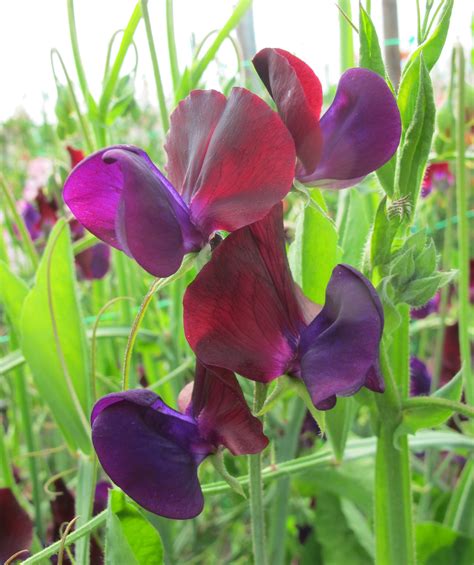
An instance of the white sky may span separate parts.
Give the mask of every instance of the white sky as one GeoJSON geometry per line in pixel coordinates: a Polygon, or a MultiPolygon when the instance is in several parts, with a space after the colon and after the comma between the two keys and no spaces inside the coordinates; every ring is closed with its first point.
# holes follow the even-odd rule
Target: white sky
{"type": "MultiPolygon", "coordinates": [[[[55,46],[62,54],[71,75],[76,79],[69,39],[66,0],[0,0],[0,122],[11,115],[21,106],[36,120],[40,120],[44,94],[48,97],[46,104],[47,115],[52,118],[56,94],[49,58],[50,49],[55,46]]],[[[335,83],[339,73],[338,32],[338,13],[333,0],[254,0],[254,14],[257,49],[269,46],[285,48],[306,61],[324,81],[327,76],[335,83]]],[[[76,0],[75,5],[78,36],[83,63],[91,90],[96,96],[99,92],[108,42],[113,32],[125,26],[133,10],[135,0],[76,0]]],[[[192,33],[198,42],[210,31],[221,27],[232,12],[235,0],[175,0],[175,24],[179,58],[182,68],[190,59],[192,33]]],[[[162,75],[168,92],[170,84],[166,36],[164,0],[150,0],[149,7],[162,75]]],[[[456,0],[448,45],[452,46],[457,39],[470,48],[470,30],[472,6],[470,0],[456,0]]],[[[148,81],[152,103],[154,99],[153,77],[143,23],[141,23],[135,37],[139,53],[137,91],[143,90],[144,81],[148,81]]],[[[410,49],[410,38],[416,34],[416,0],[398,0],[401,47],[405,50],[410,49]]],[[[372,15],[382,39],[381,0],[372,0],[372,15]]],[[[232,52],[228,45],[219,57],[233,65],[232,52]]],[[[449,47],[439,65],[440,71],[447,67],[449,47]]],[[[357,15],[357,2],[353,0],[353,13],[357,15]]],[[[213,87],[211,75],[208,83],[213,87]]]]}

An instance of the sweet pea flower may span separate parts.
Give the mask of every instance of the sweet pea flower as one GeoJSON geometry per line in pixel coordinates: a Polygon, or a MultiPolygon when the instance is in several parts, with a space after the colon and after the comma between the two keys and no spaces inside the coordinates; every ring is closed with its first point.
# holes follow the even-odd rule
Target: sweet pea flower
{"type": "Polygon", "coordinates": [[[455,180],[449,166],[449,162],[440,162],[438,163],[433,163],[429,164],[426,170],[422,185],[422,196],[426,197],[432,192],[433,188],[440,188],[445,190],[453,186],[455,180]]]}
{"type": "Polygon", "coordinates": [[[425,363],[413,355],[410,359],[410,396],[420,396],[429,395],[430,391],[432,378],[425,363]]]}
{"type": "Polygon", "coordinates": [[[296,171],[296,179],[305,185],[340,189],[355,185],[369,173],[379,168],[391,158],[399,144],[401,132],[401,121],[395,98],[384,80],[374,72],[363,68],[353,68],[346,71],[340,79],[334,100],[324,115],[320,117],[323,100],[321,83],[310,67],[304,62],[283,49],[267,48],[257,53],[253,60],[254,67],[274,101],[283,120],[294,138],[298,160],[296,171]]]}
{"type": "Polygon", "coordinates": [[[252,415],[247,405],[235,375],[226,369],[206,368],[198,363],[192,393],[185,387],[183,413],[170,408],[154,392],[144,389],[131,390],[107,395],[97,402],[91,415],[93,444],[104,470],[117,485],[141,506],[154,513],[168,518],[179,519],[193,518],[202,511],[204,501],[197,474],[199,465],[208,456],[217,452],[220,446],[226,446],[234,455],[259,453],[268,443],[260,421],[252,415]],[[191,395],[190,402],[185,401],[191,395]]]}
{"type": "MultiPolygon", "coordinates": [[[[19,504],[10,488],[0,488],[0,562],[3,563],[9,559],[13,554],[23,550],[29,550],[33,537],[33,524],[30,518],[26,512],[19,504]]],[[[22,558],[25,558],[25,554],[22,554],[22,558]]]]}
{"type": "Polygon", "coordinates": [[[351,266],[339,264],[335,267],[327,287],[325,305],[321,308],[307,299],[293,281],[286,256],[281,203],[275,207],[265,219],[231,234],[216,248],[211,259],[188,288],[184,297],[184,322],[185,334],[192,349],[202,363],[222,367],[253,380],[266,383],[286,373],[303,381],[316,408],[323,410],[333,408],[337,397],[355,394],[362,386],[381,393],[384,387],[379,368],[379,346],[383,328],[383,311],[378,295],[370,282],[351,266]]]}
{"type": "Polygon", "coordinates": [[[146,270],[155,276],[166,277],[177,271],[185,254],[199,251],[217,230],[233,231],[263,218],[291,189],[295,164],[295,150],[292,138],[279,116],[258,97],[244,88],[234,88],[228,98],[215,91],[194,91],[173,111],[166,147],[168,156],[167,179],[156,167],[145,152],[137,147],[120,145],[100,150],[79,163],[65,182],[64,199],[77,219],[96,236],[132,257],[146,270]]]}

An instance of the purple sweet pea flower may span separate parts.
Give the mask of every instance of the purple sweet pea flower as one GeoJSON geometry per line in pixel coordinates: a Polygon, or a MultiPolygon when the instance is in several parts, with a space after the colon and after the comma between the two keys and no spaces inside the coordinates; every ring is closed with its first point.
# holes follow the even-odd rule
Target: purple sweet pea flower
{"type": "Polygon", "coordinates": [[[422,396],[430,394],[431,381],[432,379],[427,367],[426,364],[416,357],[412,356],[410,360],[410,392],[411,396],[422,396]]]}
{"type": "Polygon", "coordinates": [[[64,199],[77,219],[90,231],[105,242],[133,257],[143,268],[155,276],[166,277],[177,271],[185,254],[199,251],[217,230],[233,231],[260,219],[290,191],[294,175],[295,151],[291,136],[278,115],[257,96],[242,88],[234,88],[228,98],[215,91],[194,91],[173,111],[166,147],[168,158],[167,171],[169,180],[157,169],[145,152],[136,147],[121,145],[103,149],[81,161],[67,179],[64,189],[64,199]]]}
{"type": "Polygon", "coordinates": [[[321,308],[307,299],[292,280],[286,255],[281,203],[263,220],[229,235],[215,250],[211,259],[187,289],[184,299],[184,320],[185,334],[192,349],[202,363],[223,367],[255,381],[268,382],[286,373],[303,380],[316,408],[324,410],[335,406],[337,396],[347,396],[356,393],[363,385],[379,393],[384,389],[379,369],[379,346],[383,328],[383,311],[378,295],[369,281],[360,273],[348,265],[336,265],[327,287],[325,305],[321,308]]]}
{"type": "Polygon", "coordinates": [[[100,462],[111,479],[142,507],[161,516],[176,519],[193,518],[202,511],[204,501],[197,474],[198,467],[206,457],[216,452],[221,445],[227,447],[234,455],[258,453],[266,447],[268,440],[263,433],[261,422],[251,414],[234,374],[224,369],[208,368],[198,364],[191,399],[183,414],[169,407],[152,390],[140,389],[106,395],[97,402],[92,413],[92,439],[100,462]]]}
{"type": "MultiPolygon", "coordinates": [[[[7,488],[0,488],[0,562],[3,563],[14,554],[23,550],[29,550],[32,542],[33,534],[33,524],[27,513],[18,503],[11,489],[7,488]]],[[[23,559],[26,554],[22,554],[23,559]]]]}
{"type": "Polygon", "coordinates": [[[341,77],[333,103],[320,119],[323,98],[320,81],[308,65],[283,49],[265,48],[252,59],[256,70],[273,99],[282,118],[294,138],[298,159],[296,179],[307,185],[339,189],[352,186],[387,162],[395,152],[399,144],[401,132],[401,121],[395,98],[384,80],[374,72],[363,68],[352,68],[345,72],[341,77]]]}
{"type": "Polygon", "coordinates": [[[437,187],[445,190],[454,185],[455,180],[449,166],[449,162],[440,162],[438,163],[433,163],[429,164],[426,170],[422,185],[422,196],[425,197],[431,193],[434,187],[437,187]]]}

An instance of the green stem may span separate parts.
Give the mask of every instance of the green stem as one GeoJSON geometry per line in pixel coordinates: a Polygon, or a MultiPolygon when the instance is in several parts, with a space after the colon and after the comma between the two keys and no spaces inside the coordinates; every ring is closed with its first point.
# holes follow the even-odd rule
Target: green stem
{"type": "MultiPolygon", "coordinates": [[[[270,541],[271,563],[274,565],[282,565],[285,561],[285,548],[286,528],[291,478],[287,476],[280,479],[277,484],[275,496],[271,509],[270,528],[270,541]]],[[[287,428],[287,432],[281,441],[280,448],[277,452],[278,463],[295,458],[301,428],[306,412],[304,403],[300,398],[296,397],[292,399],[291,408],[291,413],[287,428]]]]}
{"type": "Polygon", "coordinates": [[[74,0],[67,0],[68,18],[70,37],[76,69],[81,90],[90,114],[95,104],[89,90],[80,54],[79,49],[76,26],[74,8],[74,0]]]}
{"type": "Polygon", "coordinates": [[[460,44],[455,47],[456,55],[457,77],[456,137],[456,183],[457,213],[459,217],[459,222],[457,227],[458,245],[458,257],[459,279],[458,295],[459,303],[459,336],[462,366],[465,390],[467,404],[474,405],[474,379],[472,378],[471,349],[469,335],[469,311],[470,307],[469,288],[470,267],[469,262],[469,227],[466,215],[468,207],[468,198],[466,178],[465,147],[465,64],[463,48],[460,44]]]}
{"type": "Polygon", "coordinates": [[[8,454],[6,443],[6,434],[2,423],[0,421],[0,469],[1,473],[0,482],[0,487],[5,487],[13,489],[15,483],[13,475],[12,468],[8,454]]]}
{"type": "Polygon", "coordinates": [[[166,17],[167,31],[168,49],[173,87],[173,91],[176,93],[179,84],[180,76],[178,63],[174,28],[173,5],[173,0],[166,0],[166,17]]]}
{"type": "Polygon", "coordinates": [[[439,397],[427,396],[423,397],[415,397],[409,398],[403,401],[402,405],[404,409],[408,409],[429,407],[435,407],[444,408],[463,415],[469,418],[474,418],[474,408],[468,405],[459,402],[453,401],[439,397]]]}
{"type": "Polygon", "coordinates": [[[0,187],[5,198],[9,210],[15,225],[20,233],[21,238],[24,245],[26,254],[29,258],[32,265],[35,270],[37,269],[39,262],[38,254],[35,247],[22,216],[19,214],[13,194],[3,175],[0,172],[0,187]]]}
{"type": "Polygon", "coordinates": [[[169,120],[165,97],[156,51],[153,35],[151,27],[148,9],[148,0],[141,0],[142,13],[146,29],[147,39],[151,57],[154,75],[156,88],[160,111],[161,118],[164,134],[169,130],[169,120]]]}
{"type": "Polygon", "coordinates": [[[142,16],[141,3],[137,2],[131,17],[124,31],[118,52],[108,76],[99,104],[99,118],[101,122],[101,127],[99,131],[99,145],[106,146],[106,132],[105,127],[109,106],[116,87],[120,71],[129,48],[133,41],[134,34],[142,16]]]}
{"type": "Polygon", "coordinates": [[[409,337],[410,307],[407,304],[401,304],[398,309],[401,319],[400,325],[395,331],[393,337],[393,341],[390,348],[391,369],[401,398],[406,398],[409,394],[409,383],[410,379],[409,372],[409,356],[410,358],[409,337]]]}
{"type": "Polygon", "coordinates": [[[52,49],[50,54],[53,73],[57,82],[59,82],[54,67],[54,62],[53,58],[54,54],[58,58],[66,80],[71,98],[73,104],[82,130],[87,149],[90,153],[96,149],[91,135],[87,121],[84,118],[80,110],[79,104],[74,89],[74,87],[62,57],[57,49],[52,49]]]}
{"type": "MultiPolygon", "coordinates": [[[[96,480],[96,465],[95,458],[86,457],[81,455],[79,462],[79,468],[77,482],[75,509],[75,513],[78,518],[76,525],[78,529],[90,522],[92,512],[95,488],[96,480]]],[[[88,565],[90,561],[89,539],[90,535],[88,531],[76,542],[75,549],[75,558],[78,565],[88,565]]]]}
{"type": "MultiPolygon", "coordinates": [[[[249,480],[250,505],[252,536],[252,541],[254,561],[254,565],[267,565],[266,543],[265,536],[265,518],[263,494],[262,465],[262,453],[248,456],[249,480]]],[[[266,385],[256,382],[254,394],[253,413],[258,413],[263,406],[267,392],[266,385]]]]}
{"type": "Polygon", "coordinates": [[[344,15],[345,14],[350,20],[351,16],[351,4],[350,0],[338,0],[338,6],[340,10],[339,17],[340,45],[340,69],[341,73],[354,66],[353,30],[351,26],[344,15]]]}
{"type": "Polygon", "coordinates": [[[375,472],[375,529],[377,562],[386,565],[397,565],[401,562],[405,565],[411,565],[415,563],[415,552],[413,528],[410,465],[408,443],[408,439],[406,435],[399,438],[399,447],[394,444],[395,432],[401,419],[401,411],[400,398],[392,373],[384,346],[382,346],[381,361],[382,370],[385,380],[386,389],[384,394],[375,396],[376,401],[379,412],[379,429],[377,441],[375,472]]]}
{"type": "MultiPolygon", "coordinates": [[[[36,440],[33,431],[33,422],[31,416],[31,410],[30,399],[23,370],[21,368],[17,370],[17,377],[16,381],[17,395],[21,417],[22,419],[23,431],[28,452],[35,452],[38,448],[36,440]]],[[[45,541],[45,535],[44,524],[41,507],[42,490],[39,476],[38,463],[36,457],[28,457],[28,461],[29,473],[32,486],[32,494],[36,532],[41,541],[45,541]]]]}

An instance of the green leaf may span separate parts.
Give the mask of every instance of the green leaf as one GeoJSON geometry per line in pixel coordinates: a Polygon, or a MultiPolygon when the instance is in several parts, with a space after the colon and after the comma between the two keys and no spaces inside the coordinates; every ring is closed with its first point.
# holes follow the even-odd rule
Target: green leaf
{"type": "MultiPolygon", "coordinates": [[[[403,411],[403,418],[395,433],[396,438],[405,433],[414,434],[418,430],[440,426],[448,420],[453,415],[453,411],[443,407],[433,406],[420,407],[408,408],[403,411]]],[[[459,402],[461,398],[463,382],[462,377],[462,370],[454,378],[441,388],[434,393],[433,397],[446,399],[459,402]]]]}
{"type": "Polygon", "coordinates": [[[137,508],[125,499],[125,495],[121,491],[112,490],[109,495],[109,501],[107,517],[105,560],[105,565],[116,565],[122,563],[129,565],[161,565],[163,561],[163,548],[160,536],[157,531],[137,508]]]}
{"type": "MultiPolygon", "coordinates": [[[[371,70],[386,80],[386,72],[381,51],[376,29],[370,17],[361,4],[359,5],[359,38],[360,42],[359,59],[359,66],[371,70]]],[[[389,86],[393,89],[390,83],[389,86]]]]}
{"type": "Polygon", "coordinates": [[[3,305],[15,333],[19,338],[20,332],[20,316],[23,303],[28,293],[29,289],[26,283],[12,272],[4,262],[0,260],[0,301],[3,305]]]}
{"type": "Polygon", "coordinates": [[[395,193],[398,198],[407,196],[411,205],[411,215],[413,215],[431,146],[431,141],[434,133],[435,109],[431,80],[426,66],[422,58],[415,66],[418,71],[418,81],[413,84],[410,98],[414,105],[414,111],[404,125],[405,129],[401,142],[395,177],[395,193]]]}
{"type": "Polygon", "coordinates": [[[472,557],[474,554],[474,540],[455,531],[444,525],[433,522],[417,523],[416,530],[417,561],[419,565],[445,565],[449,564],[464,565],[472,565],[472,557]]]}
{"type": "Polygon", "coordinates": [[[470,459],[465,465],[454,490],[451,496],[444,520],[444,524],[449,527],[458,532],[465,533],[474,539],[474,514],[473,510],[474,506],[474,460],[470,459]]]}
{"type": "Polygon", "coordinates": [[[353,565],[366,565],[373,561],[363,546],[358,540],[356,535],[349,525],[341,508],[340,500],[335,496],[324,492],[318,495],[315,521],[316,525],[316,536],[322,547],[323,561],[324,565],[340,565],[345,563],[353,565]]]}
{"type": "Polygon", "coordinates": [[[349,201],[347,214],[343,224],[343,232],[341,240],[342,242],[341,246],[343,250],[343,262],[359,268],[362,262],[364,249],[368,238],[371,226],[371,219],[368,212],[367,199],[371,196],[368,194],[362,194],[356,189],[349,190],[349,201]]]}
{"type": "Polygon", "coordinates": [[[414,280],[409,283],[407,287],[402,293],[399,300],[405,302],[413,307],[420,307],[427,303],[436,294],[437,290],[452,281],[458,272],[453,270],[448,272],[437,272],[430,276],[414,280]]]}
{"type": "Polygon", "coordinates": [[[86,453],[91,452],[88,420],[92,402],[90,389],[87,344],[76,294],[75,271],[70,235],[65,221],[61,220],[56,223],[51,233],[37,272],[34,286],[25,299],[21,317],[21,349],[30,367],[39,393],[48,406],[70,448],[74,450],[80,449],[86,453]]]}
{"type": "Polygon", "coordinates": [[[342,461],[343,456],[349,432],[353,423],[356,411],[356,405],[354,399],[350,398],[338,398],[335,407],[326,413],[326,430],[337,461],[342,461]]]}
{"type": "Polygon", "coordinates": [[[420,63],[421,58],[423,58],[427,71],[431,71],[438,59],[444,46],[449,28],[450,19],[453,6],[453,0],[447,0],[445,7],[440,17],[439,22],[431,35],[411,56],[403,71],[398,97],[397,99],[402,119],[402,123],[405,131],[409,127],[415,110],[415,101],[412,94],[418,90],[417,84],[418,80],[420,63]]]}
{"type": "Polygon", "coordinates": [[[337,234],[335,226],[331,220],[325,213],[325,204],[320,191],[314,190],[311,195],[321,210],[311,204],[306,205],[303,211],[299,214],[297,222],[295,240],[290,248],[290,262],[295,280],[302,288],[305,295],[318,304],[324,304],[326,287],[333,269],[337,263],[337,234]]]}

